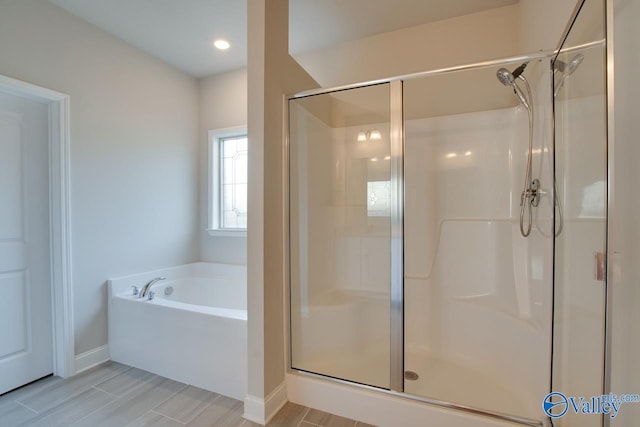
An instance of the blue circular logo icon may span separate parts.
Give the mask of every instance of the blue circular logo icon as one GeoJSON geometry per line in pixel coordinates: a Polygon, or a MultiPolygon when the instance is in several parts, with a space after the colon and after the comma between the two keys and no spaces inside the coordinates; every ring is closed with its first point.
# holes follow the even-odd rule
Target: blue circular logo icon
{"type": "Polygon", "coordinates": [[[562,393],[556,392],[552,392],[545,397],[543,401],[543,410],[549,417],[553,418],[557,418],[561,417],[565,415],[569,408],[568,400],[566,396],[562,393]]]}

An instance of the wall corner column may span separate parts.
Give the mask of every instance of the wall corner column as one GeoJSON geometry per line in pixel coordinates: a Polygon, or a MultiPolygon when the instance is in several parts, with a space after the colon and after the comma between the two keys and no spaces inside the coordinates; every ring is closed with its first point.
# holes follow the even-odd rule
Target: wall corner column
{"type": "Polygon", "coordinates": [[[285,369],[285,354],[286,340],[284,326],[285,310],[284,293],[286,278],[284,271],[286,252],[284,242],[284,173],[283,96],[288,93],[317,87],[317,83],[288,55],[288,0],[247,0],[248,53],[248,128],[249,150],[247,259],[247,307],[248,311],[247,340],[247,395],[245,401],[245,418],[264,425],[286,402],[285,369]]]}

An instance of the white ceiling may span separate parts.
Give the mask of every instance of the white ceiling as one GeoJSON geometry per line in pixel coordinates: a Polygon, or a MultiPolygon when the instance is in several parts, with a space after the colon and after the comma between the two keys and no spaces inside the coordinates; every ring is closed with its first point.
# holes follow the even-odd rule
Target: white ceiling
{"type": "MultiPolygon", "coordinates": [[[[202,77],[246,66],[246,0],[48,0],[136,47],[196,77],[202,77]],[[232,45],[228,51],[219,51],[210,46],[214,38],[226,38],[232,45]]],[[[300,53],[363,37],[516,3],[519,0],[290,0],[290,52],[300,53]]]]}

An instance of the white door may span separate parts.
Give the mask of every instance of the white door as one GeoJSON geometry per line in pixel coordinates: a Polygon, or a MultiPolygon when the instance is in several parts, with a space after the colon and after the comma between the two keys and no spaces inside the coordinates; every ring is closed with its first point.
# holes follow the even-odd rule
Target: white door
{"type": "Polygon", "coordinates": [[[0,92],[0,394],[52,373],[53,369],[49,216],[48,107],[44,104],[0,92]]]}

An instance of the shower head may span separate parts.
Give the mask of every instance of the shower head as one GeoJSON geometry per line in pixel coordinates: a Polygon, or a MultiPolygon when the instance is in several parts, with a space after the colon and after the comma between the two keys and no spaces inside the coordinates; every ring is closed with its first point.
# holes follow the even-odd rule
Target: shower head
{"type": "Polygon", "coordinates": [[[497,70],[496,76],[499,81],[504,85],[508,87],[513,87],[514,93],[516,94],[520,101],[527,110],[530,110],[530,107],[526,97],[519,86],[516,83],[516,79],[525,80],[524,76],[521,76],[524,70],[528,63],[526,62],[517,67],[513,72],[511,72],[505,68],[501,68],[497,70]]]}
{"type": "Polygon", "coordinates": [[[511,72],[504,68],[500,68],[497,72],[496,75],[498,79],[503,85],[508,86],[513,86],[515,82],[515,78],[511,72]]]}
{"type": "Polygon", "coordinates": [[[497,71],[496,75],[498,79],[503,85],[508,86],[515,86],[515,80],[521,75],[528,64],[528,62],[525,62],[511,72],[505,68],[501,68],[497,71]]]}

